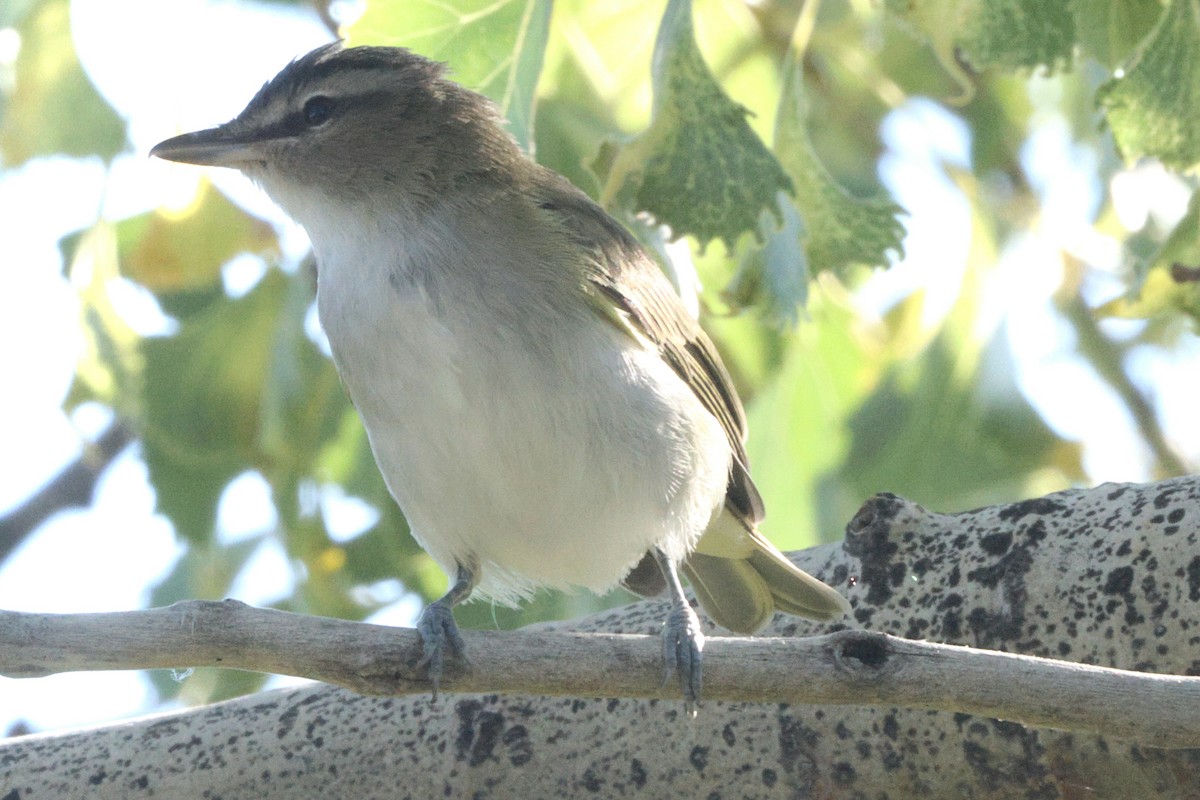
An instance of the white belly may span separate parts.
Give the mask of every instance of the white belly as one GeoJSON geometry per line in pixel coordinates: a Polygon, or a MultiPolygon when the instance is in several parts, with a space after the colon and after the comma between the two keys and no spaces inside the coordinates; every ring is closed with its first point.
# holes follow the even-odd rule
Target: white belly
{"type": "Polygon", "coordinates": [[[358,274],[354,283],[337,271],[322,268],[319,306],[338,367],[367,429],[375,457],[416,538],[450,575],[458,562],[477,559],[482,569],[480,593],[510,603],[539,586],[581,586],[600,591],[612,586],[651,548],[660,547],[677,560],[689,552],[723,501],[731,454],[720,426],[664,361],[596,315],[583,335],[550,337],[556,343],[531,357],[527,331],[480,324],[480,313],[461,292],[438,291],[439,304],[416,286],[358,274]]]}

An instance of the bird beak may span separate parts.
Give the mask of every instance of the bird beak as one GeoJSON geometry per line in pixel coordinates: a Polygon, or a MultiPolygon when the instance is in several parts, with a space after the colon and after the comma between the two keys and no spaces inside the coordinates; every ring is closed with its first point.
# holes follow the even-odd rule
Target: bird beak
{"type": "Polygon", "coordinates": [[[260,162],[265,159],[260,147],[262,139],[255,139],[231,130],[229,125],[222,125],[214,128],[175,136],[154,146],[148,155],[172,161],[198,165],[240,168],[250,162],[260,162]]]}

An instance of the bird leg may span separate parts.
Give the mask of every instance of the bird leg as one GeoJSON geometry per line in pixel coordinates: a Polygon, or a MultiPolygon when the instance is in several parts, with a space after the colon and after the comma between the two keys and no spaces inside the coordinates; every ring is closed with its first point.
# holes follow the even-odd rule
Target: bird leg
{"type": "Polygon", "coordinates": [[[453,615],[453,607],[469,597],[478,581],[477,570],[458,563],[454,582],[444,596],[425,607],[418,618],[417,628],[423,642],[423,656],[417,665],[418,669],[425,667],[427,676],[433,687],[433,700],[437,699],[440,679],[443,673],[446,651],[465,665],[469,664],[465,655],[465,645],[453,615]]]}
{"type": "Polygon", "coordinates": [[[660,550],[656,549],[653,554],[666,581],[671,601],[671,609],[664,624],[662,635],[664,664],[663,687],[669,683],[673,674],[677,672],[685,703],[685,712],[692,717],[696,716],[700,701],[702,685],[702,653],[704,638],[698,617],[685,597],[675,563],[660,550]]]}

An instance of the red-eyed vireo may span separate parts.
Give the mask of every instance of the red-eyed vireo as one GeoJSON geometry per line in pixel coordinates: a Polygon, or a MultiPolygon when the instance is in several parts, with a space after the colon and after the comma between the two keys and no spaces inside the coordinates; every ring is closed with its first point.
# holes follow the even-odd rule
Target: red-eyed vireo
{"type": "Polygon", "coordinates": [[[508,133],[492,102],[446,78],[444,66],[400,48],[342,47],[335,42],[296,60],[264,86],[239,116],[220,127],[170,138],[150,152],[167,160],[241,169],[308,231],[318,264],[318,310],[340,375],[366,427],[377,463],[419,542],[452,577],[449,592],[424,610],[419,622],[428,674],[436,687],[447,654],[463,655],[452,607],[475,593],[509,604],[540,587],[608,589],[620,582],[646,596],[668,591],[672,605],[663,630],[666,677],[677,671],[689,710],[700,698],[702,630],[681,589],[679,570],[687,576],[704,610],[724,628],[748,635],[763,626],[776,610],[817,619],[839,618],[850,606],[837,592],[797,568],[756,530],[764,506],[746,468],[744,411],[713,344],[688,313],[657,264],[624,228],[566,179],[528,159],[508,133]]]}

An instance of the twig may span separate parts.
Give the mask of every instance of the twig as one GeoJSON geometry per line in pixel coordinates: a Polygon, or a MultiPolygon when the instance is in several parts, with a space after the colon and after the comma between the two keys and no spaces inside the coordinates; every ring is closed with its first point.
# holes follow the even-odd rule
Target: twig
{"type": "Polygon", "coordinates": [[[67,508],[87,506],[90,502],[98,477],[119,453],[134,440],[134,435],[123,422],[117,421],[110,425],[94,443],[84,443],[81,456],[65,468],[42,488],[17,508],[0,518],[0,561],[7,557],[37,526],[56,513],[67,508]]]}

